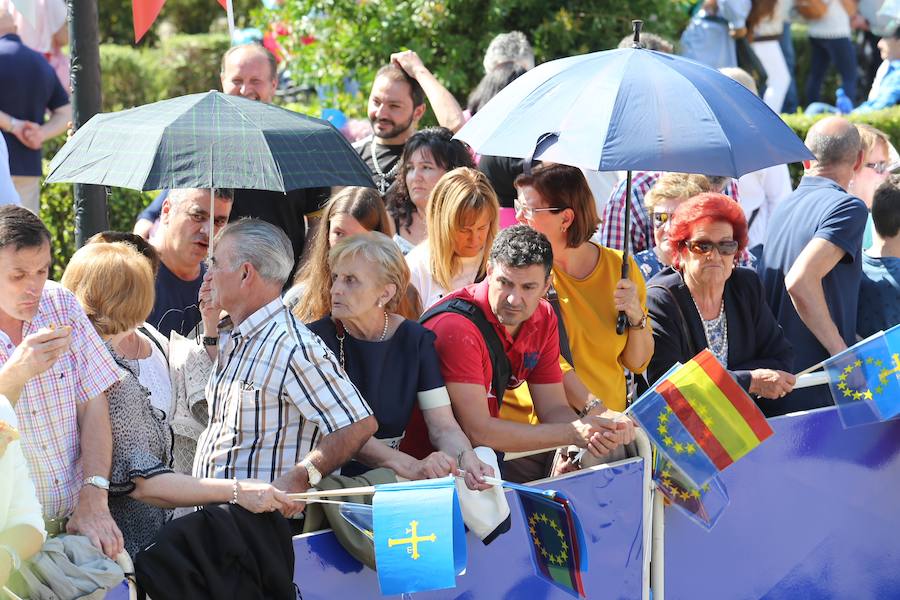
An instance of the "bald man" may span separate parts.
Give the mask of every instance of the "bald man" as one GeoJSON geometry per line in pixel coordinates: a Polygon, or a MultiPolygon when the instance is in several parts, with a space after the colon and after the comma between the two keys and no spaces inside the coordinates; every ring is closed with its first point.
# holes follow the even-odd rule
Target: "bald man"
{"type": "MultiPolygon", "coordinates": [[[[316,212],[327,199],[330,192],[329,188],[313,188],[290,191],[286,194],[272,191],[235,189],[231,221],[246,217],[259,218],[281,228],[288,236],[294,249],[295,269],[304,249],[306,236],[306,215],[316,212]]],[[[277,64],[274,56],[261,45],[253,43],[230,48],[223,56],[220,75],[223,93],[266,103],[273,102],[277,88],[277,64]]],[[[291,276],[286,285],[290,286],[292,280],[291,276]]]]}
{"type": "MultiPolygon", "coordinates": [[[[765,284],[768,302],[793,347],[795,356],[794,372],[802,370],[842,351],[855,342],[858,294],[862,275],[862,239],[867,217],[867,209],[863,201],[846,191],[852,178],[863,167],[863,154],[859,133],[854,125],[841,117],[831,117],[819,121],[809,130],[805,143],[817,160],[809,164],[799,185],[773,212],[758,271],[765,284]]],[[[769,416],[830,405],[830,395],[822,388],[813,387],[796,391],[779,401],[763,401],[762,407],[769,416]]]]}

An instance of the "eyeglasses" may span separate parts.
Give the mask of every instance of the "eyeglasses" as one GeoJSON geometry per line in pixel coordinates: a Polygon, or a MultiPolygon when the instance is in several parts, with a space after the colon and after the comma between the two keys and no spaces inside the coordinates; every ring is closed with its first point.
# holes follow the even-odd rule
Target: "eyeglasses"
{"type": "Polygon", "coordinates": [[[864,166],[870,168],[878,174],[881,175],[889,171],[889,164],[885,161],[880,161],[875,163],[864,163],[864,166]]]}
{"type": "Polygon", "coordinates": [[[721,256],[729,256],[733,255],[738,251],[739,244],[736,240],[725,240],[718,242],[714,242],[706,240],[693,240],[686,242],[686,246],[693,254],[700,255],[709,255],[715,248],[721,256]]]}
{"type": "Polygon", "coordinates": [[[653,212],[653,222],[654,228],[659,228],[665,225],[672,217],[672,213],[659,211],[661,212],[653,212]]]}
{"type": "Polygon", "coordinates": [[[523,201],[516,199],[514,202],[514,208],[517,213],[522,213],[525,219],[530,220],[534,218],[534,214],[540,212],[552,212],[557,213],[564,209],[560,208],[533,208],[526,205],[523,201]]]}

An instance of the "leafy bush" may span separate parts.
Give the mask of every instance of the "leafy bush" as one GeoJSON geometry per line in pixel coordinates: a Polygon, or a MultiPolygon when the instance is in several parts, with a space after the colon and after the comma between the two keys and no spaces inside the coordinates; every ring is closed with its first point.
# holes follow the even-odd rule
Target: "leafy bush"
{"type": "Polygon", "coordinates": [[[126,46],[105,44],[100,46],[101,77],[103,112],[110,112],[141,105],[159,100],[162,96],[160,85],[161,72],[156,57],[156,52],[137,49],[126,46]]]}
{"type": "Polygon", "coordinates": [[[221,57],[231,45],[227,34],[207,34],[205,35],[177,35],[162,41],[158,49],[150,51],[156,60],[156,66],[161,72],[159,82],[160,98],[169,98],[192,93],[197,93],[220,89],[220,71],[221,57]]]}

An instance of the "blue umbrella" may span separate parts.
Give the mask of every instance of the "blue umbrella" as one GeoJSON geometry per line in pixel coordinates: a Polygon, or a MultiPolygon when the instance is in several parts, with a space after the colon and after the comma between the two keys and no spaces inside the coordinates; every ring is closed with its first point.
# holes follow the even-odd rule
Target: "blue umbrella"
{"type": "MultiPolygon", "coordinates": [[[[752,92],[712,68],[681,57],[644,49],[639,46],[640,22],[635,22],[635,47],[567,57],[542,64],[512,82],[485,105],[455,136],[482,154],[524,158],[529,165],[532,158],[599,171],[627,170],[628,174],[626,201],[630,203],[631,170],[689,172],[736,177],[774,165],[815,158],[789,127],[752,92]]],[[[630,206],[626,206],[625,240],[628,238],[630,206]]],[[[624,313],[619,315],[620,334],[625,329],[624,313]]],[[[622,277],[627,277],[627,245],[622,277]]]]}

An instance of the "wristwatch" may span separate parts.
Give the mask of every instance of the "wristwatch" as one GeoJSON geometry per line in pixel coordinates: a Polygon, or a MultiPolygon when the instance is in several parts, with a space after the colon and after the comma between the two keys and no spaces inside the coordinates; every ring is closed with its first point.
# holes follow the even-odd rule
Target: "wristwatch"
{"type": "Polygon", "coordinates": [[[641,318],[637,324],[632,324],[629,319],[629,328],[634,329],[641,329],[639,330],[645,329],[647,323],[648,317],[646,313],[643,313],[641,318]]]}
{"type": "Polygon", "coordinates": [[[7,127],[6,132],[12,133],[13,131],[18,125],[18,124],[22,122],[18,119],[10,116],[8,129],[7,127]]]}
{"type": "Polygon", "coordinates": [[[305,468],[308,475],[308,480],[310,487],[314,487],[321,481],[322,475],[309,458],[305,458],[298,463],[305,468]]]}
{"type": "Polygon", "coordinates": [[[218,337],[213,337],[203,336],[202,339],[203,346],[217,346],[218,344],[218,337]]]}
{"type": "Polygon", "coordinates": [[[83,482],[83,486],[91,485],[100,489],[107,491],[109,490],[110,484],[109,480],[104,477],[97,475],[93,475],[86,478],[83,482]]]}

